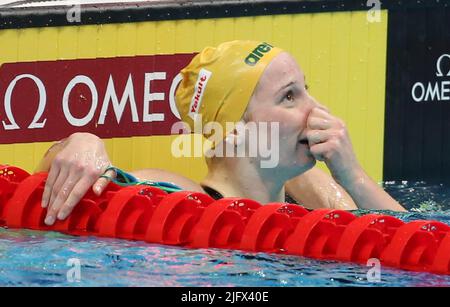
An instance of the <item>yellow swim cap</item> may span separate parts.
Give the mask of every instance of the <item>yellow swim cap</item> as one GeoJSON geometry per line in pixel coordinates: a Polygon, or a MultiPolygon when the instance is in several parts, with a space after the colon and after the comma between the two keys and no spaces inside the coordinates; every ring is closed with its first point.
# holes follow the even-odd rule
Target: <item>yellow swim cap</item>
{"type": "Polygon", "coordinates": [[[239,122],[244,113],[255,88],[264,70],[273,58],[284,50],[272,46],[268,43],[252,41],[232,41],[223,43],[216,47],[207,47],[194,57],[190,63],[181,72],[183,78],[176,92],[176,102],[182,121],[187,122],[193,132],[194,124],[201,114],[202,127],[209,122],[217,122],[223,127],[226,136],[229,131],[225,131],[227,122],[239,122]]]}

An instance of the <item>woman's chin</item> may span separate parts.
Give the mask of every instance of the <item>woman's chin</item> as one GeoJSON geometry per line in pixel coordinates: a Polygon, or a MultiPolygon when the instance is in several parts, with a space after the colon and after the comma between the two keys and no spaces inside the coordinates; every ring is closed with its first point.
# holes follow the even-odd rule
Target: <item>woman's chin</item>
{"type": "Polygon", "coordinates": [[[296,159],[295,164],[307,170],[315,166],[316,162],[316,160],[312,154],[311,153],[308,146],[301,146],[304,148],[300,148],[303,150],[298,150],[296,159]]]}
{"type": "Polygon", "coordinates": [[[317,161],[311,154],[310,159],[310,163],[311,167],[310,168],[314,167],[316,164],[317,161]]]}
{"type": "Polygon", "coordinates": [[[311,156],[305,157],[304,155],[301,157],[297,157],[299,158],[286,165],[286,168],[296,176],[301,174],[309,170],[315,166],[316,162],[316,160],[311,156]]]}
{"type": "Polygon", "coordinates": [[[280,167],[293,174],[298,175],[303,173],[314,167],[316,163],[316,160],[309,150],[309,146],[301,144],[297,146],[294,151],[290,156],[286,151],[284,155],[280,155],[280,167]]]}
{"type": "Polygon", "coordinates": [[[308,160],[305,164],[304,162],[304,171],[306,171],[314,167],[316,163],[316,159],[311,155],[312,156],[308,156],[308,160]]]}

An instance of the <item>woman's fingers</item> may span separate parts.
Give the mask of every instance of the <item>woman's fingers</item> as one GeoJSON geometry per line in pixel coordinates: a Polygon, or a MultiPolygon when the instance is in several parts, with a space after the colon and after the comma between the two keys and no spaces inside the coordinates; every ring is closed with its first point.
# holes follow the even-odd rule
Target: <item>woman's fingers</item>
{"type": "Polygon", "coordinates": [[[46,181],[42,199],[42,207],[45,208],[48,206],[53,188],[53,186],[55,182],[58,177],[61,167],[60,167],[59,163],[53,163],[52,167],[51,167],[46,181]]]}
{"type": "Polygon", "coordinates": [[[67,179],[69,175],[70,170],[68,166],[62,166],[60,170],[56,179],[52,186],[47,208],[49,211],[55,201],[56,198],[64,183],[67,179]]]}
{"type": "MultiPolygon", "coordinates": [[[[94,192],[98,191],[97,195],[101,194],[110,180],[105,179],[99,180],[99,176],[110,164],[106,149],[102,140],[96,136],[88,133],[75,133],[67,138],[64,148],[54,157],[50,167],[49,173],[42,198],[42,206],[47,209],[47,214],[45,222],[48,225],[53,224],[56,218],[63,219],[68,215],[89,189],[91,185],[95,183],[94,192]]],[[[107,175],[114,176],[114,171],[110,171],[107,175]]]]}
{"type": "MultiPolygon", "coordinates": [[[[109,182],[110,180],[106,178],[102,178],[98,179],[98,172],[96,171],[82,170],[74,165],[73,164],[69,172],[65,169],[61,171],[53,186],[51,193],[47,214],[45,221],[46,225],[52,225],[56,219],[63,220],[68,216],[83,197],[94,182],[95,182],[93,187],[95,192],[99,191],[97,195],[101,194],[109,182]]],[[[104,174],[110,177],[115,177],[115,173],[112,169],[104,174]]]]}
{"type": "Polygon", "coordinates": [[[306,133],[306,137],[310,146],[328,141],[330,137],[329,132],[325,130],[311,130],[306,133]]]}
{"type": "Polygon", "coordinates": [[[310,112],[307,121],[307,128],[311,130],[319,130],[334,129],[334,128],[338,129],[345,128],[343,121],[337,118],[332,115],[327,111],[321,108],[317,107],[310,112]]]}
{"type": "Polygon", "coordinates": [[[45,217],[44,223],[48,225],[52,225],[54,222],[56,218],[56,213],[55,209],[53,205],[61,188],[68,176],[69,172],[68,168],[63,166],[60,171],[51,189],[50,193],[49,202],[48,200],[46,219],[45,217]]]}
{"type": "Polygon", "coordinates": [[[332,118],[330,114],[323,110],[319,108],[314,108],[310,113],[307,120],[307,128],[311,130],[324,130],[332,128],[332,118]]]}
{"type": "Polygon", "coordinates": [[[84,196],[90,187],[92,183],[91,178],[83,177],[75,185],[64,203],[61,207],[56,217],[60,220],[64,220],[69,215],[84,196]]]}
{"type": "Polygon", "coordinates": [[[326,160],[328,157],[329,151],[328,144],[324,143],[320,143],[312,146],[310,146],[310,151],[316,160],[321,161],[326,161],[326,160]]]}
{"type": "Polygon", "coordinates": [[[307,124],[307,128],[309,128],[311,130],[324,130],[332,128],[332,126],[329,120],[328,119],[312,116],[311,115],[308,119],[307,124]]]}
{"type": "Polygon", "coordinates": [[[48,225],[52,225],[55,221],[60,208],[63,204],[79,179],[80,175],[79,173],[70,172],[60,172],[60,175],[57,180],[53,188],[52,193],[51,199],[47,210],[47,214],[46,218],[44,222],[48,225]]]}
{"type": "Polygon", "coordinates": [[[92,187],[93,191],[97,196],[101,195],[107,186],[111,181],[111,179],[115,178],[116,177],[116,173],[113,169],[106,171],[103,175],[110,178],[103,178],[105,177],[98,178],[95,182],[92,187]]]}
{"type": "MultiPolygon", "coordinates": [[[[50,195],[50,199],[48,205],[47,215],[44,222],[48,225],[53,225],[56,219],[63,220],[71,213],[74,208],[84,196],[94,182],[95,182],[93,188],[97,195],[101,194],[109,182],[111,180],[104,178],[98,178],[99,174],[97,170],[82,169],[73,164],[69,169],[68,167],[62,168],[53,184],[49,193],[50,195]]],[[[115,177],[115,173],[113,170],[109,170],[106,175],[111,177],[115,177]]]]}

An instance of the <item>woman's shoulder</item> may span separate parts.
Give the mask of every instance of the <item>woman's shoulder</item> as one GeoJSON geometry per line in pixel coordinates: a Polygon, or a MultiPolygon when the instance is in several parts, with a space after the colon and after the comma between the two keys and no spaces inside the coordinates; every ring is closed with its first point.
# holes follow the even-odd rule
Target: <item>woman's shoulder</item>
{"type": "Polygon", "coordinates": [[[314,167],[306,172],[286,182],[285,189],[291,198],[311,209],[321,208],[348,209],[357,209],[357,207],[353,200],[343,187],[338,184],[331,175],[317,167],[314,167]]]}
{"type": "Polygon", "coordinates": [[[147,168],[149,169],[143,169],[130,172],[132,175],[142,180],[162,181],[174,183],[180,187],[184,190],[194,191],[203,193],[204,191],[200,185],[194,181],[182,175],[169,171],[161,169],[147,168]]]}

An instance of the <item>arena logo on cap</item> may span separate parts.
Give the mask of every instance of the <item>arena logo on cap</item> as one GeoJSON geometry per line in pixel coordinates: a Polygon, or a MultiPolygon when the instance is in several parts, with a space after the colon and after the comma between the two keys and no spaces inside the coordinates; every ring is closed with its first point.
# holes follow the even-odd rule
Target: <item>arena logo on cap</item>
{"type": "Polygon", "coordinates": [[[207,83],[210,78],[212,74],[213,73],[205,69],[201,69],[194,89],[194,94],[192,98],[190,106],[188,115],[194,120],[200,108],[203,96],[207,83]]]}
{"type": "Polygon", "coordinates": [[[256,47],[245,59],[245,63],[251,66],[252,66],[256,65],[263,56],[271,50],[272,50],[273,46],[269,44],[264,42],[256,47]]]}

